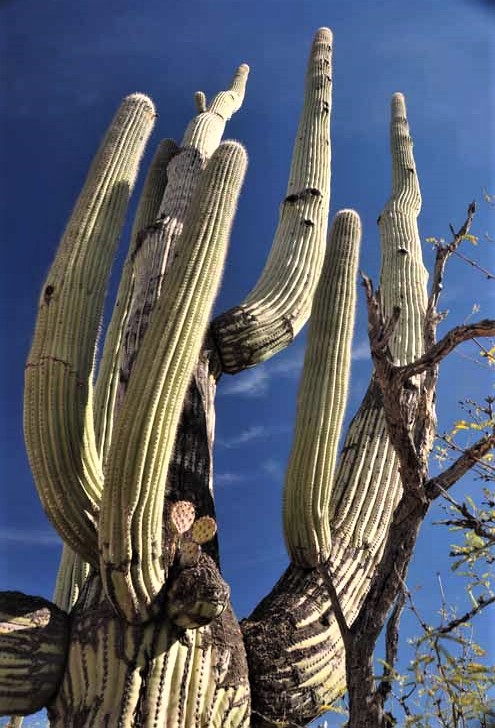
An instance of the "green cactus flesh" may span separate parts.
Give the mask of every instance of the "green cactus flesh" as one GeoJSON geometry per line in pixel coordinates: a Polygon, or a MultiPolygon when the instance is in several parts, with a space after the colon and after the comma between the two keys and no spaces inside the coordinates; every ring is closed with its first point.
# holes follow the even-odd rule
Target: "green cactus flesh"
{"type": "Polygon", "coordinates": [[[115,613],[107,599],[97,576],[92,576],[86,582],[81,597],[72,614],[73,625],[65,675],[56,697],[48,707],[51,728],[66,728],[71,725],[98,726],[138,726],[145,728],[161,725],[194,728],[205,726],[249,726],[249,688],[243,650],[238,648],[242,641],[237,623],[229,607],[210,626],[185,631],[174,627],[170,622],[158,620],[131,627],[115,613]]]}
{"type": "Polygon", "coordinates": [[[247,161],[243,148],[235,142],[225,142],[216,151],[203,174],[184,226],[179,255],[170,268],[166,289],[158,301],[142,343],[117,424],[107,460],[99,530],[101,568],[108,597],[130,620],[148,619],[156,608],[153,602],[163,586],[165,578],[157,535],[161,533],[167,470],[186,389],[198,357],[223,268],[230,228],[247,161]]]}

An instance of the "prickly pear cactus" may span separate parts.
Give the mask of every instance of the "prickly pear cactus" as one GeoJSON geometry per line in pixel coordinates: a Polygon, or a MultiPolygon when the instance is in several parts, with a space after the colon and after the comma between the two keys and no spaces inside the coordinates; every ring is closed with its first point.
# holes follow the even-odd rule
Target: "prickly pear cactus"
{"type": "MultiPolygon", "coordinates": [[[[241,304],[211,320],[246,164],[246,153],[238,142],[220,142],[227,121],[242,105],[249,68],[241,64],[230,86],[209,102],[201,91],[195,95],[197,111],[179,144],[167,139],[159,144],[143,187],[115,305],[97,373],[95,351],[108,275],[141,156],[156,118],[152,101],[137,93],[123,101],[96,156],[41,293],[33,343],[26,366],[25,433],[28,453],[42,505],[65,543],[53,603],[8,593],[0,594],[0,713],[29,714],[46,705],[52,726],[194,727],[300,726],[320,713],[345,687],[342,642],[318,566],[330,563],[347,621],[357,613],[376,565],[400,490],[396,460],[387,437],[378,388],[373,379],[337,455],[347,396],[361,227],[357,212],[342,209],[335,217],[327,240],[330,191],[330,122],[332,81],[332,32],[322,27],[315,35],[308,64],[305,95],[287,188],[273,245],[261,277],[241,304]],[[228,586],[220,576],[213,490],[214,395],[218,378],[258,364],[289,345],[310,316],[308,344],[300,388],[294,441],[286,477],[283,510],[285,536],[292,565],[241,627],[231,609],[228,586]]],[[[426,280],[416,223],[420,197],[403,97],[396,93],[392,102],[393,190],[380,218],[382,253],[381,292],[388,311],[400,300],[403,312],[392,343],[395,359],[406,363],[421,352],[426,280]]]]}

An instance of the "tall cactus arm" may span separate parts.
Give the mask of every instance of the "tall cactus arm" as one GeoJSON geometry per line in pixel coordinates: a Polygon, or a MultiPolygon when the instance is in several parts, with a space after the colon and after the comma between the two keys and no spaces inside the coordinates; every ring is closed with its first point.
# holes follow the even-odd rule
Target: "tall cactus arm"
{"type": "Polygon", "coordinates": [[[242,304],[222,314],[213,321],[211,329],[219,351],[224,372],[234,373],[268,358],[288,345],[307,320],[324,258],[330,193],[330,146],[329,127],[332,81],[331,73],[332,35],[329,29],[321,28],[314,38],[307,71],[304,104],[294,148],[287,193],[281,207],[279,222],[270,254],[259,280],[242,304]]]}
{"type": "MultiPolygon", "coordinates": [[[[275,587],[243,624],[243,631],[250,669],[253,707],[253,726],[285,725],[304,724],[319,713],[322,705],[329,705],[345,690],[345,668],[343,646],[327,590],[318,569],[305,570],[292,564],[275,587]]],[[[366,595],[371,577],[382,555],[385,540],[393,513],[401,494],[401,486],[396,457],[388,437],[379,386],[373,375],[367,393],[349,428],[336,470],[330,502],[331,545],[329,563],[335,588],[348,624],[352,623],[366,595]]],[[[391,136],[392,168],[392,193],[380,217],[380,234],[382,255],[380,289],[387,316],[399,305],[401,314],[390,345],[393,356],[398,362],[410,362],[423,353],[423,330],[427,299],[426,289],[427,275],[423,264],[417,222],[421,201],[403,95],[395,94],[392,100],[391,136]]]]}
{"type": "Polygon", "coordinates": [[[25,436],[29,458],[43,507],[64,541],[87,561],[97,563],[97,546],[95,520],[102,487],[102,470],[95,443],[92,398],[92,376],[95,346],[99,328],[107,279],[115,248],[123,224],[127,204],[144,146],[153,126],[155,114],[153,104],[146,96],[134,94],[123,101],[95,158],[42,291],[33,342],[26,366],[24,417],[25,436]]]}
{"type": "Polygon", "coordinates": [[[198,359],[211,310],[221,277],[230,229],[246,165],[246,155],[241,145],[230,141],[219,147],[205,170],[195,195],[178,249],[179,253],[169,271],[166,288],[158,301],[138,354],[109,452],[99,525],[99,540],[102,575],[108,598],[129,621],[147,620],[159,607],[156,598],[163,586],[166,575],[160,540],[162,528],[166,475],[185,394],[192,373],[198,359]]]}
{"type": "Polygon", "coordinates": [[[330,554],[330,533],[328,513],[339,439],[345,410],[349,377],[356,301],[356,279],[361,233],[360,219],[353,210],[344,210],[337,214],[333,224],[321,276],[314,299],[309,327],[308,342],[299,393],[294,442],[286,476],[284,498],[284,528],[291,561],[303,567],[313,567],[326,561],[330,554]]]}
{"type": "MultiPolygon", "coordinates": [[[[382,258],[380,293],[386,316],[391,316],[395,307],[400,307],[401,313],[390,346],[394,359],[401,364],[410,362],[422,354],[424,349],[424,322],[427,303],[427,273],[423,264],[417,218],[422,204],[406,114],[405,102],[402,94],[394,94],[391,107],[392,194],[379,218],[382,258]]],[[[359,548],[374,549],[382,543],[391,513],[400,495],[401,489],[397,461],[388,437],[377,384],[372,382],[367,399],[369,403],[357,415],[350,428],[339,467],[333,501],[332,528],[337,536],[359,548]],[[357,445],[364,439],[362,433],[371,434],[366,445],[357,445]]]]}
{"type": "Polygon", "coordinates": [[[116,415],[116,402],[123,399],[120,361],[121,349],[134,289],[134,258],[145,230],[157,221],[160,207],[168,180],[167,173],[168,164],[179,151],[177,144],[172,139],[165,139],[159,145],[150,166],[139,202],[131,234],[131,241],[128,254],[124,264],[116,301],[106,336],[95,389],[95,429],[100,459],[104,462],[111,440],[113,429],[113,422],[116,415]]]}

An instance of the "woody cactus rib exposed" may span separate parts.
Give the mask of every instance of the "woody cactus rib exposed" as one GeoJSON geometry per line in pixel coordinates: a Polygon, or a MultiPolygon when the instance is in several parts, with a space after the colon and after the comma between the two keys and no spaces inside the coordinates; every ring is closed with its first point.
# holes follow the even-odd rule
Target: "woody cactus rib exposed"
{"type": "Polygon", "coordinates": [[[155,115],[153,104],[146,96],[135,94],[125,99],[115,117],[95,159],[68,225],[42,291],[33,342],[26,366],[24,421],[26,443],[31,466],[43,507],[66,543],[87,561],[97,563],[96,523],[103,482],[102,466],[95,443],[92,400],[92,376],[95,351],[108,275],[144,146],[153,126],[155,115]]]}
{"type": "Polygon", "coordinates": [[[337,214],[332,227],[322,272],[313,304],[302,378],[299,390],[295,437],[287,471],[284,498],[284,527],[288,549],[292,562],[303,567],[314,567],[326,561],[330,554],[330,533],[328,513],[337,454],[337,448],[345,410],[349,377],[356,301],[356,280],[361,232],[360,219],[354,211],[344,210],[337,214]]]}
{"type": "Polygon", "coordinates": [[[158,607],[155,600],[166,579],[161,550],[162,519],[167,471],[185,394],[203,342],[203,337],[221,279],[231,226],[246,166],[246,156],[242,146],[234,142],[225,142],[215,152],[202,176],[185,222],[178,255],[169,271],[166,288],[155,306],[149,327],[144,337],[117,424],[108,457],[99,526],[100,564],[108,599],[131,621],[149,619],[158,607]]]}
{"type": "MultiPolygon", "coordinates": [[[[249,67],[243,63],[236,71],[229,90],[217,94],[207,106],[205,97],[200,112],[190,122],[183,137],[180,149],[171,150],[166,169],[166,180],[160,172],[161,162],[158,156],[156,174],[151,170],[147,183],[148,191],[147,196],[157,200],[161,197],[154,219],[144,228],[135,223],[136,245],[131,244],[129,256],[132,267],[132,290],[125,313],[115,312],[118,331],[122,331],[122,343],[116,363],[110,365],[112,371],[118,370],[118,395],[109,402],[105,413],[107,422],[113,423],[123,401],[127,385],[141,342],[146,331],[151,313],[160,295],[165,275],[173,257],[177,242],[181,236],[186,216],[202,171],[220,142],[227,120],[242,106],[249,67]]],[[[103,402],[105,399],[105,376],[102,376],[101,389],[103,402]]],[[[108,352],[111,357],[113,350],[109,345],[108,352]]]]}
{"type": "MultiPolygon", "coordinates": [[[[318,570],[306,571],[292,565],[272,591],[242,625],[250,668],[253,705],[258,714],[276,719],[285,714],[287,726],[292,721],[301,724],[317,715],[319,705],[331,703],[345,691],[345,670],[343,645],[328,591],[318,570]],[[290,645],[285,638],[288,629],[291,634],[290,645]]],[[[370,387],[348,430],[333,481],[328,514],[331,536],[328,564],[347,622],[351,624],[367,592],[370,578],[379,562],[390,521],[401,492],[397,460],[389,440],[382,408],[379,387],[372,376],[370,387]]],[[[399,304],[402,312],[391,346],[395,358],[400,362],[411,361],[423,352],[423,327],[427,301],[426,290],[427,275],[423,264],[417,222],[421,200],[402,94],[395,94],[392,100],[391,136],[392,170],[392,193],[380,217],[381,265],[380,291],[388,315],[399,304]]],[[[259,717],[255,725],[266,725],[259,717]]]]}
{"type": "Polygon", "coordinates": [[[288,345],[307,321],[324,258],[330,194],[330,145],[329,126],[332,97],[332,32],[327,28],[320,28],[314,39],[307,68],[304,104],[295,141],[286,197],[282,202],[278,226],[267,262],[257,283],[242,303],[216,318],[212,324],[212,332],[220,355],[223,372],[234,373],[265,360],[288,345]]]}
{"type": "Polygon", "coordinates": [[[165,139],[159,144],[150,166],[139,201],[132,229],[129,251],[123,268],[116,300],[106,336],[95,389],[95,432],[100,457],[103,462],[106,458],[112,437],[114,419],[122,401],[124,392],[121,352],[130,308],[133,298],[135,282],[134,259],[145,232],[158,219],[160,207],[168,180],[167,168],[173,157],[178,154],[179,148],[173,140],[165,139]]]}

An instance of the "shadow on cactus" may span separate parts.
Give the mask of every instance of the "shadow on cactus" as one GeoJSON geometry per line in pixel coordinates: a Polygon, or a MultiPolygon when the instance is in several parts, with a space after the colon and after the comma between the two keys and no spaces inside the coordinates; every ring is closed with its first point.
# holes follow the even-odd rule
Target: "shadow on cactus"
{"type": "MultiPolygon", "coordinates": [[[[65,543],[53,602],[40,605],[38,599],[4,592],[0,597],[0,713],[25,715],[47,706],[51,726],[170,726],[240,728],[244,726],[293,726],[308,723],[345,691],[344,627],[357,619],[385,550],[387,533],[402,492],[397,447],[390,440],[380,378],[374,373],[365,397],[350,426],[340,457],[337,452],[347,397],[361,227],[358,214],[349,209],[338,212],[327,236],[330,192],[330,122],[332,82],[332,33],[324,27],[315,34],[307,69],[305,93],[286,194],[272,248],[259,280],[242,303],[211,320],[247,159],[241,143],[221,140],[227,120],[242,106],[249,67],[240,65],[229,88],[208,101],[202,91],[196,94],[197,114],[190,122],[180,143],[161,141],[146,178],[98,371],[94,372],[95,351],[109,271],[143,151],[157,116],[151,101],[140,93],[124,98],[93,163],[41,293],[33,343],[26,366],[24,423],[29,459],[43,507],[65,543]],[[269,595],[240,626],[230,606],[228,587],[220,575],[213,491],[214,398],[218,378],[259,364],[289,345],[309,318],[309,337],[299,395],[295,436],[286,476],[283,515],[290,566],[269,595]]],[[[405,366],[424,355],[424,329],[428,298],[416,221],[421,201],[402,94],[392,97],[391,145],[393,164],[393,192],[380,218],[382,253],[380,304],[384,321],[402,306],[387,339],[387,350],[395,363],[405,366]]]]}

